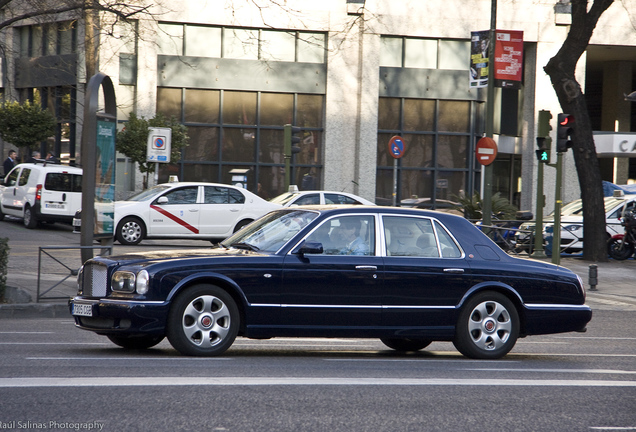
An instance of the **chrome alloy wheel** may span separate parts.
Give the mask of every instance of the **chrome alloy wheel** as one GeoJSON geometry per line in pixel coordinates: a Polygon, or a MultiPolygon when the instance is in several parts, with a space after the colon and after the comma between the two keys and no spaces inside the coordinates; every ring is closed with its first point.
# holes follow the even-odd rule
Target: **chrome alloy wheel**
{"type": "Polygon", "coordinates": [[[133,244],[138,243],[140,238],[142,234],[142,230],[140,225],[132,220],[125,223],[121,228],[121,235],[126,243],[133,244]]]}
{"type": "Polygon", "coordinates": [[[479,349],[488,351],[497,349],[505,345],[510,338],[513,324],[508,310],[501,304],[495,301],[484,301],[476,306],[472,311],[468,323],[468,330],[472,341],[479,349]]]}
{"type": "Polygon", "coordinates": [[[183,313],[182,326],[184,334],[189,342],[201,348],[211,348],[223,342],[226,338],[230,330],[231,320],[231,315],[229,309],[222,300],[217,297],[210,295],[202,295],[192,300],[186,307],[183,313]]]}

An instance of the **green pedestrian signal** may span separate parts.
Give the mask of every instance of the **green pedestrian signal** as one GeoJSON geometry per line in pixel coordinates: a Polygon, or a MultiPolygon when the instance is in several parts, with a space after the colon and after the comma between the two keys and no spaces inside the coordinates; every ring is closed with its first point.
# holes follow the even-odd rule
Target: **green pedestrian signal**
{"type": "Polygon", "coordinates": [[[549,138],[541,137],[536,137],[538,150],[536,150],[537,160],[542,163],[546,163],[546,164],[550,163],[550,147],[548,143],[549,138]]]}

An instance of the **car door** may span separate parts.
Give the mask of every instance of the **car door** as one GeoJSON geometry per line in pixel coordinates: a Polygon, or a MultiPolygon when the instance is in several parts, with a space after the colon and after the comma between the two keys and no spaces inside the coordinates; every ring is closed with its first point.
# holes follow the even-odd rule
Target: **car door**
{"type": "Polygon", "coordinates": [[[234,188],[222,186],[206,186],[203,187],[203,202],[201,206],[201,233],[212,236],[227,236],[232,233],[235,226],[240,221],[245,210],[245,196],[238,190],[234,188]]]}
{"type": "Polygon", "coordinates": [[[158,236],[180,236],[199,235],[200,204],[198,202],[199,186],[185,186],[174,188],[166,192],[157,198],[150,204],[150,208],[148,226],[149,235],[158,236]]]}
{"type": "Polygon", "coordinates": [[[454,313],[455,307],[469,288],[471,283],[470,267],[457,243],[445,228],[437,220],[421,217],[383,215],[382,223],[384,255],[385,287],[383,299],[383,325],[392,328],[406,327],[411,330],[420,328],[447,330],[454,325],[454,313]]]}
{"type": "Polygon", "coordinates": [[[17,166],[5,177],[4,182],[5,188],[2,193],[2,211],[6,214],[22,217],[23,213],[23,209],[16,197],[19,176],[22,168],[17,166]]]}
{"type": "Polygon", "coordinates": [[[305,242],[326,242],[331,240],[321,240],[336,236],[345,219],[349,219],[358,226],[359,237],[367,249],[359,255],[347,254],[344,248],[324,248],[323,254],[288,254],[285,259],[281,295],[281,324],[288,326],[302,326],[308,330],[335,332],[342,328],[358,328],[363,333],[365,328],[379,326],[381,321],[382,258],[376,255],[376,217],[372,215],[350,215],[336,217],[326,221],[306,238],[305,242]]]}

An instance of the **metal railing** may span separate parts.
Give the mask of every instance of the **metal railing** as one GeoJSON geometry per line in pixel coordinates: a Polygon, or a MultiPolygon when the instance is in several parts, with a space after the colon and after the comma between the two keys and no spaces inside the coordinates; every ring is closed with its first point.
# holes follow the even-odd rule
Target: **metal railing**
{"type": "Polygon", "coordinates": [[[63,296],[46,296],[53,290],[61,286],[70,278],[77,276],[81,265],[72,264],[67,262],[63,262],[61,258],[57,258],[47,251],[52,250],[67,250],[98,249],[102,250],[102,255],[112,255],[112,246],[39,246],[38,259],[37,288],[36,302],[40,302],[40,300],[65,300],[69,298],[69,295],[63,296]],[[64,269],[64,273],[58,274],[63,278],[50,287],[42,288],[42,259],[43,255],[50,258],[64,269]]]}

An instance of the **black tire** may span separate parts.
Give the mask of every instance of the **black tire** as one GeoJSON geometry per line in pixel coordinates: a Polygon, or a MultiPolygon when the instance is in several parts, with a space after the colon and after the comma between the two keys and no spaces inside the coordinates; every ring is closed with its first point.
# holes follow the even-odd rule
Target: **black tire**
{"type": "Polygon", "coordinates": [[[32,210],[30,206],[26,205],[24,212],[23,221],[25,227],[29,229],[33,229],[37,227],[38,223],[37,217],[36,216],[32,210]]]}
{"type": "MultiPolygon", "coordinates": [[[[0,207],[0,221],[3,221],[5,216],[0,207]]],[[[0,196],[1,198],[1,193],[0,196]]]]}
{"type": "Polygon", "coordinates": [[[147,349],[152,347],[160,343],[164,338],[164,336],[132,336],[132,337],[112,335],[107,335],[108,339],[115,344],[125,349],[147,349]]]}
{"type": "Polygon", "coordinates": [[[608,253],[610,257],[616,260],[625,260],[631,257],[634,253],[634,247],[631,243],[626,243],[621,239],[613,239],[611,238],[608,242],[608,253]]]}
{"type": "Polygon", "coordinates": [[[124,245],[137,245],[146,237],[146,229],[144,223],[136,217],[129,216],[124,218],[119,223],[115,235],[118,242],[124,245]]]}
{"type": "Polygon", "coordinates": [[[420,339],[396,338],[380,338],[381,342],[390,348],[395,350],[404,352],[409,351],[418,351],[426,347],[431,344],[432,340],[420,339]]]}
{"type": "Polygon", "coordinates": [[[173,347],[183,355],[202,356],[217,356],[223,354],[232,344],[237,336],[240,323],[238,308],[233,298],[224,290],[217,286],[211,285],[195,285],[177,296],[172,305],[168,317],[167,337],[173,347]]]}
{"type": "Polygon", "coordinates": [[[467,357],[477,359],[497,359],[506,355],[514,346],[518,337],[520,322],[517,310],[512,302],[502,294],[494,292],[484,292],[476,295],[468,300],[461,310],[456,327],[453,343],[459,352],[467,357]]]}
{"type": "Polygon", "coordinates": [[[236,225],[233,231],[234,234],[245,226],[251,223],[254,220],[242,220],[236,225]]]}

